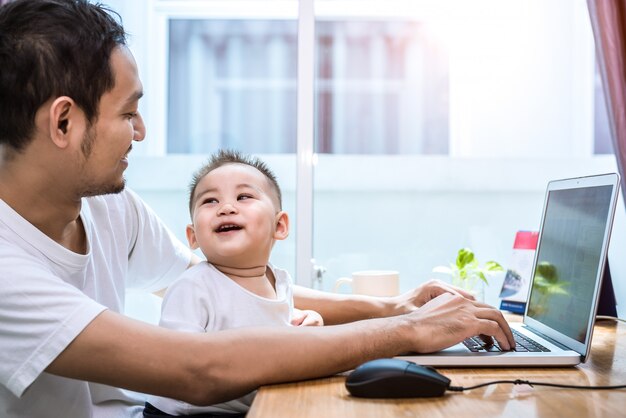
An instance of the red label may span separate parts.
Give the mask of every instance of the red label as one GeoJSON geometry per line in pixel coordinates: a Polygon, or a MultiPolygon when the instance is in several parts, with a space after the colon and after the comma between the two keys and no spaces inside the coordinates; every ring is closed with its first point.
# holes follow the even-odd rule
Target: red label
{"type": "Polygon", "coordinates": [[[537,246],[538,238],[538,232],[532,231],[518,231],[516,234],[515,241],[513,247],[515,249],[522,249],[535,250],[537,246]]]}

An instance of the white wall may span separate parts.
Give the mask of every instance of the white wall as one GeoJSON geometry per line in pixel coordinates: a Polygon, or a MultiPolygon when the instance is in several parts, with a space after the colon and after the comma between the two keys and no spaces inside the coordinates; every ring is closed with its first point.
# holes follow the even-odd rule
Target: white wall
{"type": "Polygon", "coordinates": [[[450,92],[452,143],[452,155],[500,158],[533,157],[588,157],[593,151],[593,95],[594,47],[590,24],[585,2],[578,0],[547,0],[513,1],[482,0],[475,2],[462,2],[453,20],[454,26],[448,32],[450,48],[450,92]]]}

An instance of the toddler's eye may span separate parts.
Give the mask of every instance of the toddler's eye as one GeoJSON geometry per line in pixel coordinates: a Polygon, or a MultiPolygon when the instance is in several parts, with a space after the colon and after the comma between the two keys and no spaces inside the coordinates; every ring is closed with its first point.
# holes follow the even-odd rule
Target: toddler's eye
{"type": "Polygon", "coordinates": [[[246,200],[252,198],[252,197],[253,196],[245,194],[247,195],[240,195],[238,196],[238,200],[246,200]]]}
{"type": "Polygon", "coordinates": [[[218,203],[218,200],[215,198],[207,198],[203,200],[202,204],[211,204],[218,203]]]}

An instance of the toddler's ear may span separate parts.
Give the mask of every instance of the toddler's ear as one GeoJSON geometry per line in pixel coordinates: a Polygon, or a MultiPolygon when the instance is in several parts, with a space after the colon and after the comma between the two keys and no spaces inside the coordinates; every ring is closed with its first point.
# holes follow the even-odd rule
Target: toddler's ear
{"type": "Polygon", "coordinates": [[[276,228],[274,234],[274,240],[283,240],[287,238],[289,234],[289,218],[287,213],[281,210],[276,216],[276,228]]]}
{"type": "Polygon", "coordinates": [[[197,241],[195,232],[194,228],[192,224],[188,224],[186,228],[186,236],[188,241],[189,247],[193,250],[197,249],[199,247],[197,241]]]}

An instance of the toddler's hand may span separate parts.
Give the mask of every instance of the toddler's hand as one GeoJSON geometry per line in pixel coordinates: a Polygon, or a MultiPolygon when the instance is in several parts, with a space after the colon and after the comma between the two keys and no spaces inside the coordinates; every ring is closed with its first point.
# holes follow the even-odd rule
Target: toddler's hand
{"type": "Polygon", "coordinates": [[[290,323],[294,326],[323,326],[324,322],[322,316],[318,312],[311,310],[300,310],[294,308],[293,312],[293,316],[290,323]]]}

